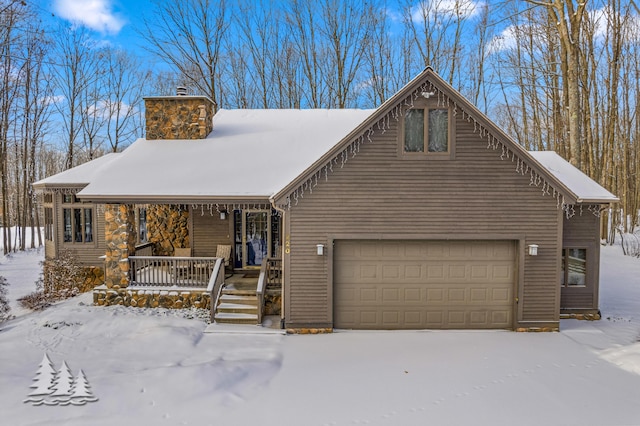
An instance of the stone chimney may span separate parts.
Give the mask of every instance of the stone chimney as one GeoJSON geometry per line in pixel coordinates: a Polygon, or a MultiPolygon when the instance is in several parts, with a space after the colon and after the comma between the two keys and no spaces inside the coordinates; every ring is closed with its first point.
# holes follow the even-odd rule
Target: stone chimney
{"type": "Polygon", "coordinates": [[[145,97],[145,116],[146,124],[145,129],[146,139],[203,139],[212,131],[215,108],[213,101],[205,96],[189,96],[185,87],[178,87],[175,96],[163,96],[145,97]]]}

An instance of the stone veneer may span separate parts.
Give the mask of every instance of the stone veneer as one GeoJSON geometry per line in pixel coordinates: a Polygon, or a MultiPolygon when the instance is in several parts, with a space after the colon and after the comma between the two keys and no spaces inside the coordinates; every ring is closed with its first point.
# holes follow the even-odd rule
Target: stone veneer
{"type": "Polygon", "coordinates": [[[96,266],[92,266],[88,267],[83,267],[83,280],[80,286],[80,292],[87,292],[104,283],[105,279],[104,269],[100,267],[96,266]]]}
{"type": "Polygon", "coordinates": [[[264,296],[264,308],[263,315],[281,315],[281,306],[282,300],[281,291],[267,290],[264,296]]]}
{"type": "Polygon", "coordinates": [[[190,247],[189,232],[189,212],[187,206],[169,205],[152,205],[147,208],[147,218],[148,241],[153,243],[153,256],[172,256],[174,252],[174,248],[181,248],[190,247]]]}
{"type": "Polygon", "coordinates": [[[131,307],[143,307],[154,308],[159,307],[173,309],[191,308],[192,307],[206,309],[210,309],[211,303],[211,299],[210,294],[205,291],[185,291],[171,290],[149,289],[135,289],[107,288],[102,286],[95,289],[93,293],[94,305],[103,306],[121,305],[131,307]]]}
{"type": "Polygon", "coordinates": [[[129,286],[129,264],[128,257],[135,252],[135,245],[136,235],[134,226],[135,222],[134,210],[132,205],[116,204],[106,204],[104,216],[105,218],[105,240],[106,244],[105,263],[105,284],[107,288],[121,288],[129,286]]]}
{"type": "Polygon", "coordinates": [[[146,139],[150,140],[161,139],[203,139],[212,131],[213,125],[214,103],[206,96],[165,96],[163,97],[148,97],[144,98],[145,103],[146,139]]]}

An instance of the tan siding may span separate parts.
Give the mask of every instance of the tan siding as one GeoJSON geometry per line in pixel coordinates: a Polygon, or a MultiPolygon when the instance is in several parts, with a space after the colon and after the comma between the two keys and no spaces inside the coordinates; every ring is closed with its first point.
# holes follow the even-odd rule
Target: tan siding
{"type": "Polygon", "coordinates": [[[200,257],[208,257],[216,255],[217,246],[220,244],[227,245],[231,244],[231,230],[230,225],[233,220],[232,215],[228,214],[225,220],[221,220],[218,213],[214,210],[212,215],[207,209],[203,213],[200,209],[195,209],[190,212],[192,222],[191,233],[191,240],[193,256],[200,257]]]}
{"type": "Polygon", "coordinates": [[[392,119],[392,129],[373,135],[374,143],[363,143],[358,153],[341,169],[340,160],[326,182],[323,177],[311,193],[307,192],[290,210],[291,238],[290,271],[286,320],[289,325],[325,324],[330,326],[332,322],[331,277],[327,277],[329,257],[316,256],[314,245],[347,235],[385,238],[402,236],[427,239],[431,236],[471,239],[477,238],[514,239],[524,238],[526,244],[540,245],[540,253],[536,258],[525,256],[524,283],[520,289],[521,321],[557,321],[557,287],[558,213],[555,197],[542,195],[542,188],[530,185],[530,175],[522,176],[515,171],[516,165],[510,159],[500,160],[500,150],[487,149],[486,141],[473,132],[473,125],[458,117],[456,160],[434,161],[424,158],[407,160],[398,156],[397,127],[392,119]]]}

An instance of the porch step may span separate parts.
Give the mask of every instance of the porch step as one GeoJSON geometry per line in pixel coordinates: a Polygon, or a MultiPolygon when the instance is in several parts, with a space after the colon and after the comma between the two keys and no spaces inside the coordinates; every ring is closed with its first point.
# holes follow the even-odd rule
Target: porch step
{"type": "Polygon", "coordinates": [[[250,305],[257,306],[257,298],[254,291],[254,295],[244,295],[228,294],[222,293],[219,299],[219,304],[228,304],[226,303],[232,304],[232,303],[244,305],[250,305]]]}
{"type": "Polygon", "coordinates": [[[222,290],[218,304],[214,316],[215,323],[240,324],[257,324],[258,320],[258,297],[257,299],[255,288],[249,288],[242,286],[236,286],[233,284],[227,284],[222,290]]]}
{"type": "Polygon", "coordinates": [[[220,313],[216,312],[215,319],[215,323],[238,324],[257,324],[257,314],[235,313],[220,313]]]}
{"type": "Polygon", "coordinates": [[[224,288],[222,291],[222,295],[227,295],[248,296],[254,296],[254,298],[256,294],[256,290],[255,288],[251,289],[246,289],[228,288],[224,288]]]}
{"type": "Polygon", "coordinates": [[[236,303],[220,303],[217,308],[218,314],[227,313],[239,313],[257,315],[257,305],[247,305],[236,303]]]}

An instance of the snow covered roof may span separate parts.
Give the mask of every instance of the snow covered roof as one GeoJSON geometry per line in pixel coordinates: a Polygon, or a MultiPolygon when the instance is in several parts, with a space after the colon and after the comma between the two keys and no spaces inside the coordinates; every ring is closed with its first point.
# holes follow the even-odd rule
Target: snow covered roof
{"type": "Polygon", "coordinates": [[[183,200],[267,198],[283,188],[347,135],[375,110],[348,109],[338,110],[313,109],[309,110],[226,110],[222,109],[214,117],[213,131],[205,139],[191,140],[153,140],[139,139],[119,155],[118,161],[109,164],[93,176],[89,184],[78,195],[94,200],[131,199],[144,200],[174,198],[183,200]]]}
{"type": "Polygon", "coordinates": [[[578,203],[607,203],[620,201],[619,199],[585,174],[565,160],[559,155],[552,151],[529,151],[529,154],[542,166],[546,169],[574,195],[578,203]]]}
{"type": "Polygon", "coordinates": [[[62,172],[43,179],[34,183],[33,187],[38,190],[50,188],[64,188],[85,186],[102,173],[104,168],[121,155],[117,153],[109,153],[96,159],[82,164],[62,172]]]}

